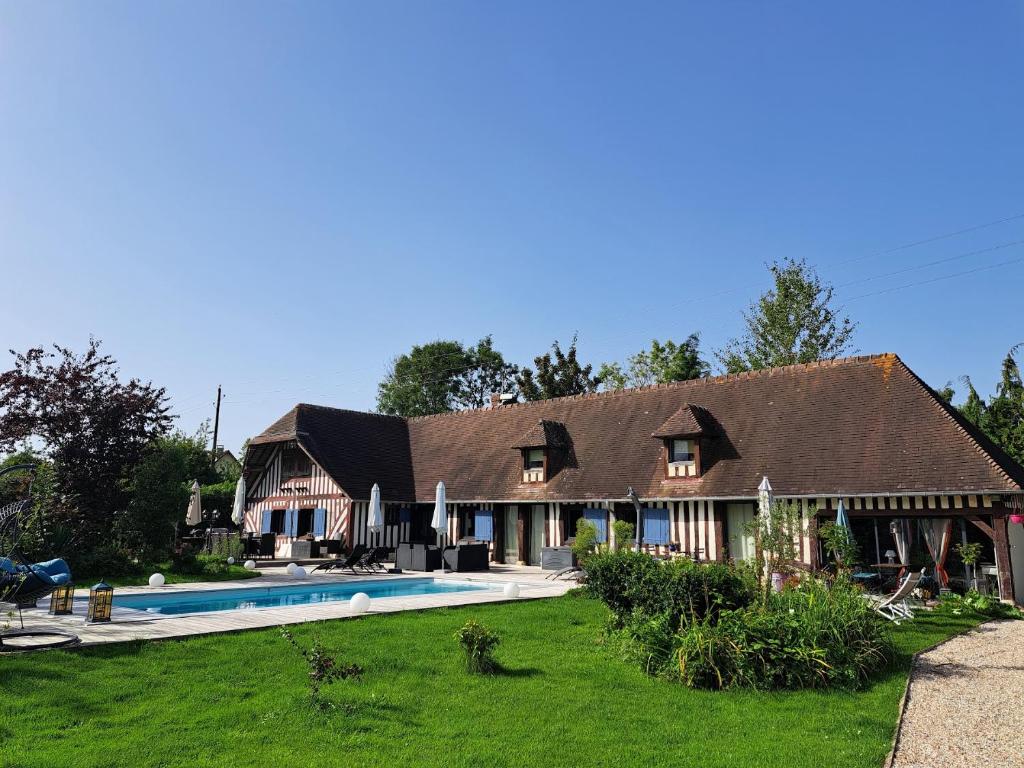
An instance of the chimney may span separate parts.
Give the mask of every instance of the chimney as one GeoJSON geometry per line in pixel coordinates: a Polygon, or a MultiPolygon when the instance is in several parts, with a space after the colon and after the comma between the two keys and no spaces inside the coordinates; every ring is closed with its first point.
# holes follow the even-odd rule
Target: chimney
{"type": "Polygon", "coordinates": [[[506,405],[510,405],[517,402],[517,395],[514,393],[499,393],[495,392],[490,395],[490,407],[493,409],[506,405]]]}

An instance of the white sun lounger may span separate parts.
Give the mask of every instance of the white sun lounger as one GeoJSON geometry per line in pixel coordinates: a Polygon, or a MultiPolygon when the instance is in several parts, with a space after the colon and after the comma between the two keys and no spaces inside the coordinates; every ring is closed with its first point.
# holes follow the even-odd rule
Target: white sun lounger
{"type": "Polygon", "coordinates": [[[914,619],[914,614],[907,600],[924,576],[926,570],[922,568],[920,572],[912,572],[907,575],[894,593],[886,597],[876,604],[874,608],[877,612],[888,619],[897,623],[904,619],[914,619]]]}

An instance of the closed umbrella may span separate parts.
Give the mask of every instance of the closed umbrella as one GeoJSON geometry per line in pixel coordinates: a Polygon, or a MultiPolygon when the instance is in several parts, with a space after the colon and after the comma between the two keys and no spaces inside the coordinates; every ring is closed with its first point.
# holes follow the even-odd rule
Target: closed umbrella
{"type": "Polygon", "coordinates": [[[200,493],[200,487],[197,481],[194,480],[191,490],[191,495],[185,521],[187,525],[194,527],[200,525],[202,521],[202,513],[200,493]]]}
{"type": "Polygon", "coordinates": [[[836,525],[850,530],[850,524],[843,500],[840,498],[837,509],[836,521],[836,525]]]}
{"type": "Polygon", "coordinates": [[[773,490],[767,476],[763,476],[762,480],[758,487],[759,513],[763,515],[767,518],[770,518],[771,512],[771,507],[774,501],[773,490]]]}
{"type": "MultiPolygon", "coordinates": [[[[446,494],[444,482],[440,480],[436,489],[435,506],[431,522],[431,526],[437,533],[439,540],[439,546],[443,546],[443,540],[441,537],[446,533],[447,528],[446,494]]],[[[445,572],[445,563],[442,555],[442,572],[445,572]]]]}
{"type": "Polygon", "coordinates": [[[431,522],[431,526],[437,533],[439,537],[446,533],[447,527],[446,494],[444,482],[441,481],[437,484],[435,502],[435,506],[431,522]]]}
{"type": "Polygon", "coordinates": [[[380,490],[379,485],[375,483],[371,489],[368,516],[368,528],[370,532],[379,534],[383,529],[383,517],[381,505],[380,490]]]}
{"type": "Polygon", "coordinates": [[[240,477],[236,485],[232,511],[231,519],[237,526],[242,526],[244,521],[245,499],[245,484],[244,477],[240,477]]]}

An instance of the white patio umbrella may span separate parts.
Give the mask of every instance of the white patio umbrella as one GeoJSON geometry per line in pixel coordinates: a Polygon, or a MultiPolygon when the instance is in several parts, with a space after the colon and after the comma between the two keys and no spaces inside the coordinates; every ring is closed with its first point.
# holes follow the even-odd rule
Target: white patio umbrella
{"type": "Polygon", "coordinates": [[[441,481],[437,484],[435,502],[435,506],[431,522],[431,526],[437,533],[439,537],[446,533],[447,529],[446,493],[444,482],[441,481]]]}
{"type": "Polygon", "coordinates": [[[202,521],[202,513],[200,493],[200,487],[197,480],[194,480],[191,490],[191,495],[185,520],[186,524],[194,527],[200,525],[202,521]]]}
{"type": "Polygon", "coordinates": [[[245,495],[245,484],[244,477],[240,477],[236,485],[231,518],[232,522],[241,527],[244,521],[245,495]]]}
{"type": "Polygon", "coordinates": [[[367,523],[370,532],[379,534],[383,529],[384,524],[382,511],[379,485],[375,482],[371,489],[367,523]]]}
{"type": "MultiPolygon", "coordinates": [[[[431,526],[437,533],[439,541],[439,546],[443,546],[443,540],[441,537],[447,532],[446,492],[443,481],[439,481],[436,489],[435,506],[431,522],[431,526]]],[[[441,570],[445,573],[445,564],[442,554],[442,565],[441,570]]]]}
{"type": "Polygon", "coordinates": [[[767,476],[763,476],[762,480],[758,487],[759,513],[769,518],[771,514],[771,507],[774,501],[773,490],[767,476]]]}
{"type": "MultiPolygon", "coordinates": [[[[759,513],[764,521],[764,525],[769,525],[771,518],[771,508],[774,500],[772,487],[766,475],[765,475],[758,487],[758,495],[759,513]]],[[[760,564],[763,570],[765,579],[771,578],[769,571],[769,553],[763,552],[764,563],[760,564]]]]}

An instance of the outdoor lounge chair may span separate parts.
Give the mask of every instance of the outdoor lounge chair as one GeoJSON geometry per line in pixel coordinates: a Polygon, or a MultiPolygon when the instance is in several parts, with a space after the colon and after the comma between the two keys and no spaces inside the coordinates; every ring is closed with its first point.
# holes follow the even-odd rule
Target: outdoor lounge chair
{"type": "Polygon", "coordinates": [[[350,554],[346,558],[322,563],[313,568],[314,571],[332,571],[338,569],[349,569],[355,572],[354,568],[367,553],[367,548],[363,545],[356,545],[350,554]]]}
{"type": "Polygon", "coordinates": [[[874,610],[889,620],[898,623],[902,620],[915,618],[913,612],[907,601],[911,594],[924,576],[926,570],[922,568],[920,572],[912,572],[907,575],[894,593],[886,597],[874,605],[874,610]]]}
{"type": "Polygon", "coordinates": [[[579,581],[586,578],[586,572],[581,566],[570,566],[561,569],[556,572],[545,576],[546,580],[553,580],[579,581]]]}
{"type": "Polygon", "coordinates": [[[386,547],[374,547],[368,551],[360,561],[355,566],[359,568],[371,572],[386,571],[382,563],[389,557],[390,549],[386,547]]]}

